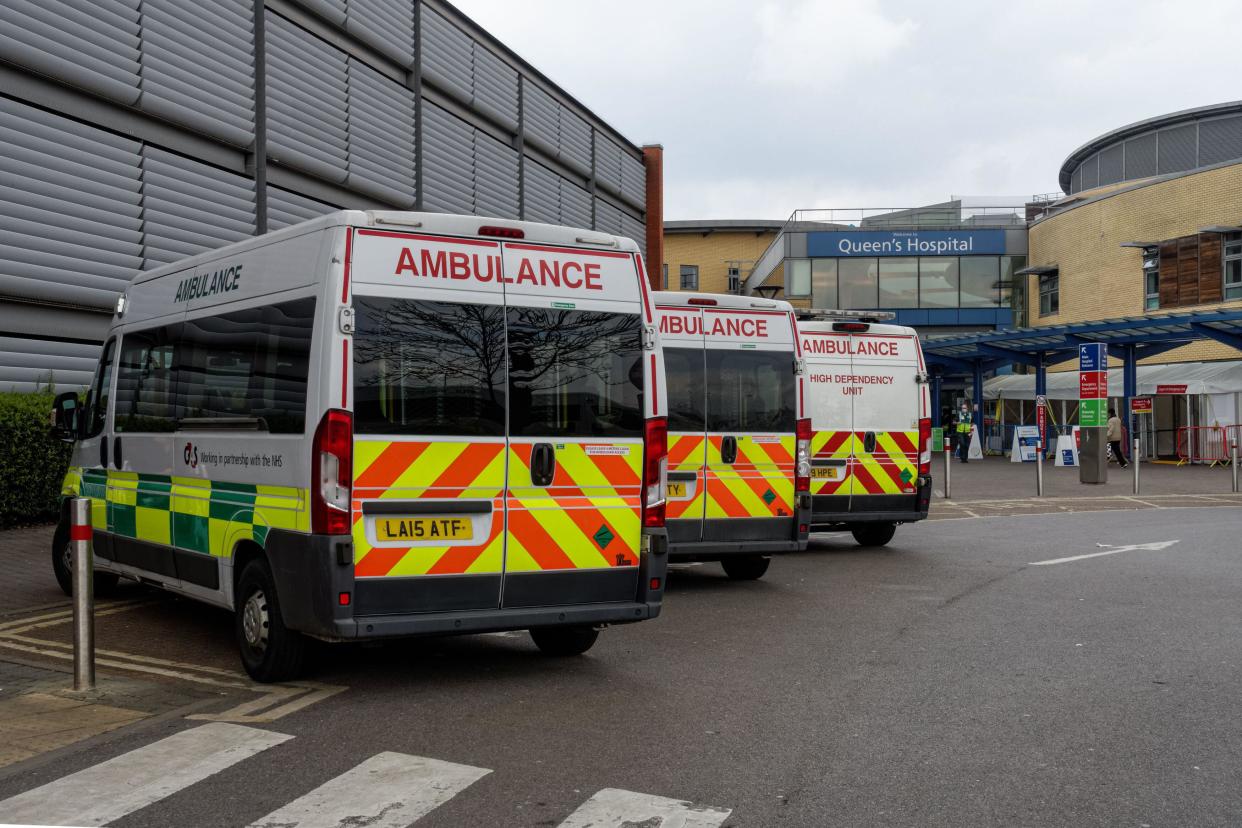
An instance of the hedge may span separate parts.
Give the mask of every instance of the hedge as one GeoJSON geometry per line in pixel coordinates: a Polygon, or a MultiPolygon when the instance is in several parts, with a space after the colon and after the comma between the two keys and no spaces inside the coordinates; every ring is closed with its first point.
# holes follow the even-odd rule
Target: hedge
{"type": "Polygon", "coordinates": [[[54,397],[52,393],[0,392],[0,527],[4,528],[56,519],[58,515],[58,499],[63,479],[71,456],[72,446],[50,437],[50,418],[54,397]]]}

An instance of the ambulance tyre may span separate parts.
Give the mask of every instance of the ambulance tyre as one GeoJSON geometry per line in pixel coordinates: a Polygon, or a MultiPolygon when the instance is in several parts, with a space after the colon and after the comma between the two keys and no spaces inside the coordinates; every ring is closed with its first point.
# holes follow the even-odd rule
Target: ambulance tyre
{"type": "Polygon", "coordinates": [[[245,565],[238,579],[235,594],[235,632],[243,666],[253,679],[260,682],[277,682],[295,678],[301,671],[307,655],[307,638],[284,625],[270,567],[264,558],[254,558],[245,565]]]}
{"type": "MultiPolygon", "coordinates": [[[[69,525],[62,521],[55,530],[52,548],[52,562],[55,578],[65,595],[72,597],[72,550],[69,538],[69,525]]],[[[95,572],[93,590],[96,597],[106,597],[115,591],[120,577],[114,573],[95,572]]]]}
{"type": "Polygon", "coordinates": [[[529,632],[535,644],[543,654],[558,657],[576,656],[587,652],[594,644],[598,637],[599,631],[589,626],[560,626],[552,627],[533,628],[529,632]]]}
{"type": "Polygon", "coordinates": [[[729,578],[735,580],[755,580],[761,578],[769,568],[770,558],[766,556],[756,555],[747,555],[722,558],[721,563],[722,567],[729,578]]]}
{"type": "Polygon", "coordinates": [[[894,536],[898,524],[885,522],[877,523],[862,524],[854,527],[851,531],[857,543],[864,547],[882,547],[889,543],[894,536]]]}

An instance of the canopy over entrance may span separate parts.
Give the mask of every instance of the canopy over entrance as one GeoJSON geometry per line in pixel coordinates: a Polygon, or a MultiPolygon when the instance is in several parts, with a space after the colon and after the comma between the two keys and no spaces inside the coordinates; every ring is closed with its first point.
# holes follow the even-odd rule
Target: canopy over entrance
{"type": "MultiPolygon", "coordinates": [[[[1138,366],[1136,396],[1218,394],[1242,392],[1242,361],[1183,363],[1164,365],[1138,366]]],[[[984,399],[1034,400],[1036,380],[1035,374],[1012,374],[985,380],[983,392],[984,399]]],[[[1078,373],[1071,371],[1047,374],[1046,397],[1052,400],[1077,400],[1079,396],[1078,373]]],[[[1117,368],[1109,371],[1109,387],[1121,390],[1123,385],[1123,369],[1117,368]]]]}

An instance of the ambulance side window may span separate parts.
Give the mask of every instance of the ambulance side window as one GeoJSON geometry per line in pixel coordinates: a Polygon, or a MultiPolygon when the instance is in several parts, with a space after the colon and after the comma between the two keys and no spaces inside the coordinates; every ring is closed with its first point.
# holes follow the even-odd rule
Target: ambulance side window
{"type": "Polygon", "coordinates": [[[110,339],[105,345],[96,374],[95,381],[89,390],[85,404],[87,418],[83,435],[87,439],[96,437],[103,432],[106,421],[113,368],[113,359],[116,343],[116,339],[110,339]]]}
{"type": "Polygon", "coordinates": [[[354,301],[356,326],[354,341],[354,422],[357,433],[384,434],[505,436],[506,375],[504,309],[496,306],[357,296],[354,301]]]}
{"type": "Polygon", "coordinates": [[[708,384],[708,430],[717,432],[793,431],[795,427],[795,381],[792,353],[783,352],[746,351],[707,349],[707,376],[712,379],[708,384]]]}
{"type": "Polygon", "coordinates": [[[171,432],[175,427],[173,358],[178,326],[170,325],[144,331],[132,331],[124,334],[120,351],[114,425],[116,432],[144,432],[148,433],[171,432]]]}
{"type": "Polygon", "coordinates": [[[664,357],[668,403],[668,430],[673,431],[703,431],[705,427],[704,349],[664,348],[664,357]]]}
{"type": "Polygon", "coordinates": [[[560,309],[510,307],[507,312],[509,361],[510,435],[562,437],[636,437],[642,435],[642,412],[641,323],[638,314],[616,314],[560,309]]]}

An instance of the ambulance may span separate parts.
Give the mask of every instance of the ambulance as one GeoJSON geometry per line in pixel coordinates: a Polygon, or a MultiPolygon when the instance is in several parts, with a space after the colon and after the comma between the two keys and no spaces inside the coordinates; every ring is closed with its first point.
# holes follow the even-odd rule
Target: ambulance
{"type": "Polygon", "coordinates": [[[893,538],[897,525],[927,518],[931,489],[930,418],[928,380],[918,336],[912,328],[884,323],[894,315],[880,312],[800,311],[797,324],[802,353],[806,361],[807,405],[812,426],[811,456],[812,531],[849,531],[862,546],[883,546],[893,538]]]}
{"type": "MultiPolygon", "coordinates": [[[[54,416],[59,437],[77,443],[62,495],[91,498],[98,586],[130,578],[233,611],[242,664],[257,681],[281,680],[297,675],[311,638],[328,641],[526,629],[543,652],[566,656],[589,650],[602,627],[657,617],[665,578],[666,395],[654,306],[635,242],[603,233],[532,223],[424,213],[341,211],[140,274],[121,297],[83,408],[72,393],[59,397],[54,416]]],[[[56,577],[69,588],[68,529],[63,520],[52,550],[56,577]]]]}
{"type": "Polygon", "coordinates": [[[802,410],[802,368],[792,306],[785,302],[750,297],[665,291],[655,293],[668,390],[669,457],[667,519],[670,558],[675,561],[719,561],[729,578],[757,579],[767,571],[771,554],[806,549],[809,526],[810,425],[802,410]]]}

